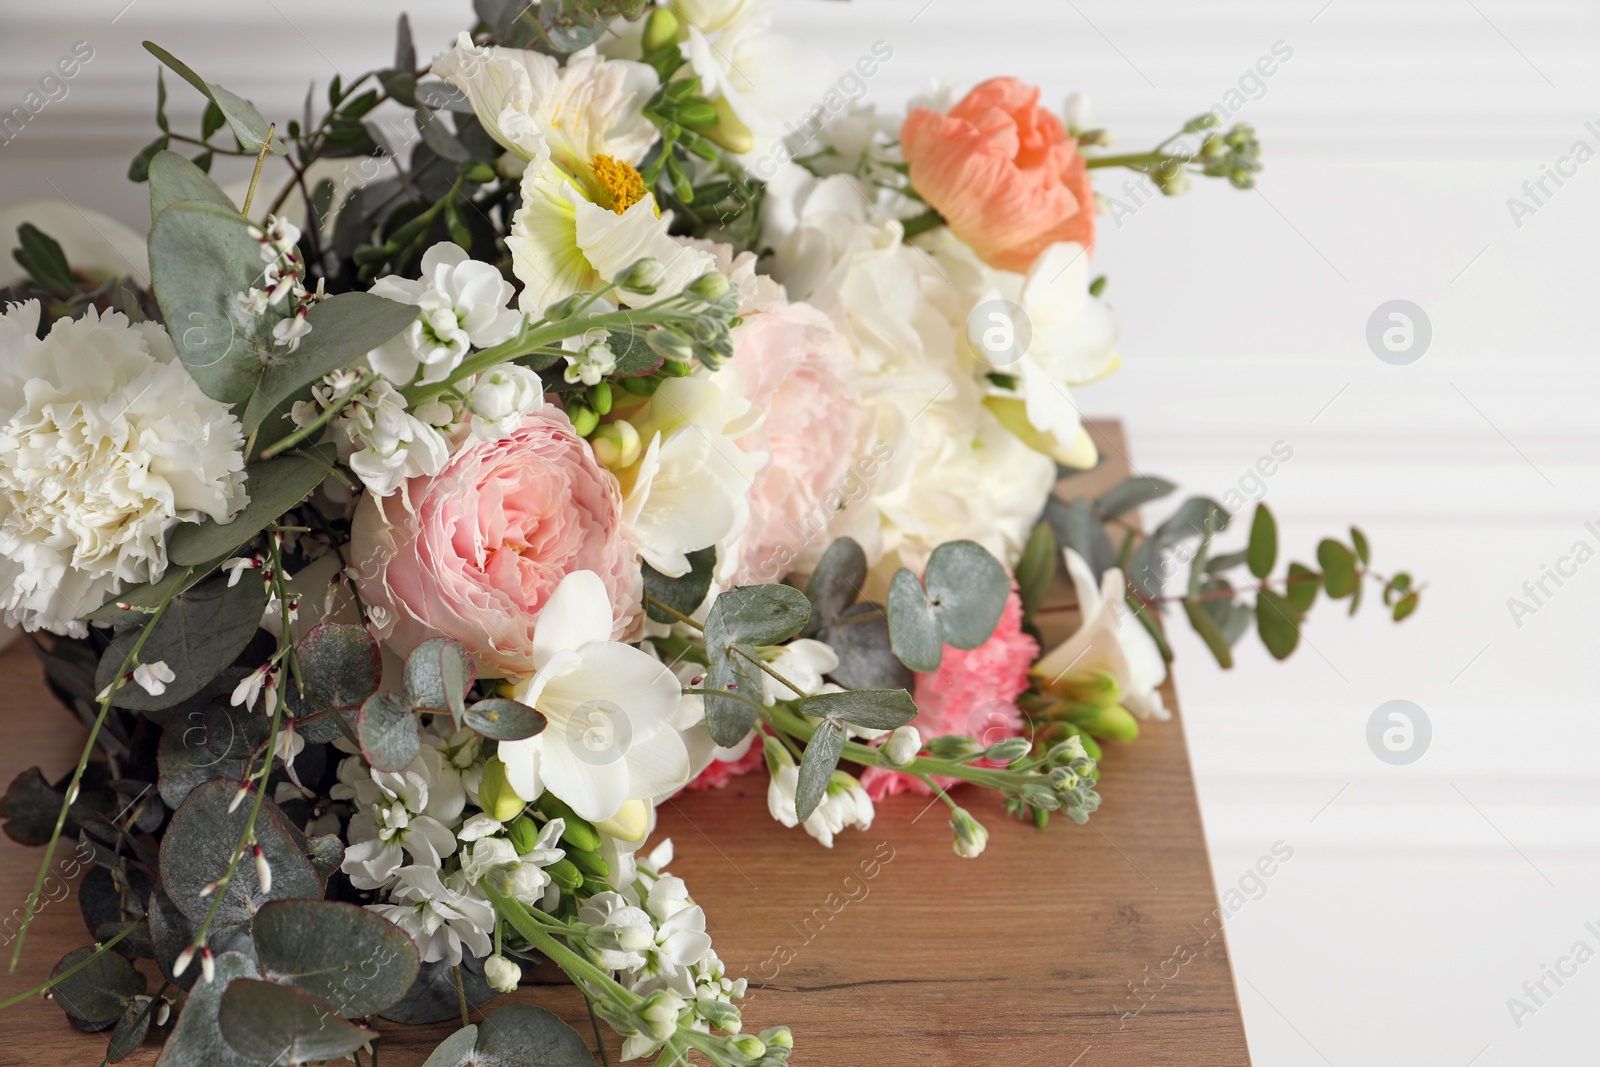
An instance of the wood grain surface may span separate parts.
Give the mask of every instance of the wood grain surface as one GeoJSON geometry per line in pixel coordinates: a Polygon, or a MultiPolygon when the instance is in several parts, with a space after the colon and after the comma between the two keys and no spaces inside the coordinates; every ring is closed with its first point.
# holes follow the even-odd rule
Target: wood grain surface
{"type": "MultiPolygon", "coordinates": [[[[749,1032],[782,1023],[794,1028],[796,1067],[964,1067],[987,1062],[1015,1067],[1142,1067],[1150,1064],[1231,1067],[1250,1063],[1180,719],[1147,725],[1137,743],[1107,747],[1100,812],[1083,828],[1058,818],[1043,832],[1008,818],[991,798],[969,789],[961,798],[990,830],[988,849],[977,861],[953,856],[945,805],[912,794],[887,799],[868,832],[845,831],[830,850],[773,822],[765,809],[765,777],[752,777],[723,790],[686,794],[662,806],[657,836],[675,841],[673,872],[683,877],[707,914],[710,933],[730,975],[750,980],[744,1015],[749,1032]]],[[[53,780],[74,763],[85,734],[49,695],[27,646],[17,644],[0,656],[0,782],[36,764],[53,780]]],[[[93,1067],[104,1055],[106,1036],[76,1033],[53,1004],[29,1000],[0,1017],[0,1064],[93,1067]]],[[[0,974],[0,999],[41,983],[59,957],[89,941],[74,897],[47,903],[34,924],[17,971],[0,974]]],[[[0,837],[0,918],[22,905],[43,852],[0,837]]],[[[380,1023],[383,1067],[415,1067],[456,1024],[414,1028],[380,1023]]],[[[548,1007],[590,1035],[582,1001],[573,988],[541,973],[514,997],[548,1007]]],[[[1071,490],[1090,495],[1129,470],[1120,426],[1093,426],[1105,462],[1093,475],[1072,479],[1071,490]]],[[[123,1063],[149,1067],[159,1049],[151,1043],[123,1063]]]]}

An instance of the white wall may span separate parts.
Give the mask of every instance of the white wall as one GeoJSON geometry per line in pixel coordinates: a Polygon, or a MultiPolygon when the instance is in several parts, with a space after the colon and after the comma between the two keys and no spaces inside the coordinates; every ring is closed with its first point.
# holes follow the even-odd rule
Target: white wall
{"type": "MultiPolygon", "coordinates": [[[[1307,558],[1318,538],[1355,519],[1374,540],[1378,568],[1407,567],[1429,583],[1422,611],[1402,628],[1321,608],[1305,633],[1307,647],[1285,666],[1249,650],[1231,675],[1212,668],[1198,643],[1181,639],[1180,683],[1218,885],[1227,888],[1278,838],[1293,845],[1295,858],[1229,926],[1250,1042],[1259,1065],[1577,1063],[1600,995],[1600,962],[1583,968],[1518,1027],[1505,1002],[1582,939],[1600,949],[1583,922],[1600,918],[1600,777],[1594,768],[1600,563],[1585,566],[1519,627],[1505,602],[1582,539],[1599,549],[1600,446],[1592,411],[1600,391],[1594,341],[1596,270],[1587,240],[1600,222],[1600,162],[1584,166],[1518,227],[1505,202],[1580,139],[1598,149],[1600,10],[1570,2],[1313,0],[983,0],[782,0],[781,21],[847,64],[880,37],[896,52],[869,87],[869,98],[893,107],[937,75],[964,81],[1006,72],[1041,83],[1050,99],[1084,88],[1125,147],[1141,147],[1215,102],[1278,40],[1294,52],[1239,115],[1260,128],[1268,167],[1257,194],[1209,186],[1103,225],[1099,260],[1125,328],[1124,370],[1079,396],[1087,410],[1126,418],[1140,468],[1219,496],[1280,439],[1295,453],[1266,486],[1288,550],[1307,558]],[[1366,722],[1378,704],[1399,697],[1420,704],[1433,722],[1433,747],[1412,766],[1386,766],[1367,749],[1366,722]],[[1395,297],[1419,303],[1433,323],[1433,347],[1410,367],[1380,363],[1363,339],[1369,314],[1395,297]]],[[[296,112],[306,82],[387,62],[392,4],[271,0],[266,5],[112,0],[38,7],[0,4],[0,106],[9,107],[72,41],[89,39],[97,58],[0,156],[0,203],[54,193],[139,223],[144,193],[120,178],[128,156],[152,137],[154,65],[136,43],[151,36],[271,113],[296,112]]],[[[467,11],[465,3],[411,8],[421,51],[444,43],[467,11]]],[[[174,116],[199,113],[177,86],[174,116]]]]}

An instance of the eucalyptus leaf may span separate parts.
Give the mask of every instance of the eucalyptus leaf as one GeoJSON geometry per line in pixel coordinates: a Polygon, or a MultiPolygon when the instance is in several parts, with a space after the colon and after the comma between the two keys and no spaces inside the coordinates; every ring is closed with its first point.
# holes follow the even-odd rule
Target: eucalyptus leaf
{"type": "Polygon", "coordinates": [[[1046,514],[1055,530],[1058,543],[1077,552],[1089,566],[1097,582],[1116,562],[1116,554],[1105,532],[1101,519],[1097,517],[1089,504],[1082,500],[1063,502],[1052,499],[1047,505],[1046,514]]]}
{"type": "Polygon", "coordinates": [[[168,540],[168,558],[178,565],[198,565],[230,554],[311,494],[328,474],[337,456],[332,444],[307,448],[304,453],[293,453],[246,465],[246,474],[249,503],[225,524],[208,518],[198,523],[181,523],[174,529],[168,540]]]}
{"type": "Polygon", "coordinates": [[[114,1028],[108,1046],[105,1058],[108,1063],[119,1062],[138,1050],[149,1032],[155,1008],[154,1002],[142,1002],[134,1000],[129,1002],[114,1028]]]}
{"type": "Polygon", "coordinates": [[[1166,576],[1164,556],[1166,550],[1182,542],[1195,538],[1206,541],[1227,527],[1230,517],[1228,511],[1215,501],[1205,497],[1194,497],[1185,501],[1173,515],[1159,525],[1135,550],[1127,577],[1139,594],[1146,599],[1155,600],[1161,596],[1166,576]]]}
{"type": "Polygon", "coordinates": [[[980,546],[967,540],[943,543],[931,553],[922,581],[904,567],[891,580],[888,608],[891,642],[895,652],[908,667],[925,674],[938,668],[944,643],[966,651],[982,645],[994,632],[1010,594],[1011,580],[1004,567],[980,546]]]}
{"type": "Polygon", "coordinates": [[[266,1064],[296,1064],[342,1058],[377,1037],[377,1032],[353,1025],[335,1015],[329,1007],[294,987],[248,978],[234,979],[222,995],[218,1012],[218,1024],[224,1039],[235,1051],[253,1061],[266,1064]]]}
{"type": "Polygon", "coordinates": [[[323,622],[301,637],[296,647],[307,702],[318,711],[357,709],[378,689],[383,674],[383,656],[377,642],[363,625],[323,622]]]}
{"type": "Polygon", "coordinates": [[[1292,562],[1289,566],[1287,574],[1288,579],[1284,592],[1287,599],[1302,616],[1312,607],[1321,585],[1321,574],[1297,562],[1292,562]]]}
{"type": "Polygon", "coordinates": [[[834,650],[840,663],[829,675],[838,684],[850,689],[910,689],[915,683],[915,674],[893,652],[886,608],[872,603],[859,603],[848,608],[829,626],[816,635],[834,650]]]}
{"type": "Polygon", "coordinates": [[[902,568],[896,572],[891,581],[887,607],[889,631],[893,653],[910,669],[922,673],[936,671],[941,661],[943,644],[937,617],[920,581],[912,571],[902,568]]]}
{"type": "MultiPolygon", "coordinates": [[[[157,622],[138,655],[142,663],[165,662],[175,675],[162,694],[151,694],[137,684],[125,684],[116,691],[115,706],[146,712],[172,707],[201,690],[239,657],[259,628],[266,602],[264,586],[258,581],[242,581],[231,588],[223,577],[215,577],[199,584],[175,599],[157,622]]],[[[118,632],[102,655],[95,681],[102,688],[115,682],[126,655],[136,642],[142,627],[131,627],[118,632]]]]}
{"type": "Polygon", "coordinates": [[[1371,552],[1369,543],[1363,532],[1352,525],[1350,529],[1351,541],[1356,556],[1363,567],[1370,565],[1371,552]]]}
{"type": "Polygon", "coordinates": [[[805,698],[801,706],[801,712],[806,715],[824,718],[872,730],[893,730],[913,720],[917,714],[917,707],[909,693],[903,689],[886,690],[855,690],[833,693],[818,693],[805,698]]]}
{"type": "Polygon", "coordinates": [[[1138,507],[1171,494],[1176,488],[1175,484],[1159,477],[1140,475],[1127,478],[1102,494],[1095,501],[1093,507],[1095,515],[1103,521],[1116,518],[1138,507]]]}
{"type": "MultiPolygon", "coordinates": [[[[201,895],[206,887],[222,878],[248,821],[254,797],[230,810],[238,789],[236,782],[210,781],[197,786],[173,815],[160,845],[160,870],[163,889],[180,912],[192,922],[202,922],[213,907],[212,895],[201,895]]],[[[215,923],[229,925],[246,922],[269,900],[320,897],[322,890],[311,864],[301,853],[274,804],[264,800],[253,831],[272,873],[270,892],[262,891],[253,862],[239,863],[228,886],[219,890],[215,923]]]]}
{"type": "Polygon", "coordinates": [[[1187,616],[1193,628],[1202,639],[1220,666],[1230,670],[1233,664],[1229,643],[1218,623],[1204,608],[1201,602],[1191,597],[1184,599],[1183,604],[1187,616]]]}
{"type": "Polygon", "coordinates": [[[1204,569],[1209,574],[1217,574],[1232,569],[1248,562],[1248,549],[1208,557],[1204,569]]]}
{"type": "Polygon", "coordinates": [[[236,668],[225,673],[176,712],[162,733],[157,755],[160,799],[173,808],[180,806],[194,788],[212,779],[237,783],[247,771],[247,758],[268,738],[270,720],[248,708],[231,705],[231,690],[246,673],[236,668]]]}
{"type": "Polygon", "coordinates": [[[255,964],[247,954],[228,950],[217,955],[214,961],[214,979],[209,982],[196,982],[185,999],[174,1028],[164,1044],[155,1067],[259,1067],[261,1061],[246,1057],[235,1051],[224,1038],[218,1022],[219,1007],[226,990],[235,980],[252,980],[258,973],[255,964]]]}
{"type": "Polygon", "coordinates": [[[102,1029],[115,1025],[135,996],[145,991],[146,979],[126,958],[113,951],[98,952],[93,946],[73,951],[61,959],[52,972],[51,996],[55,1003],[71,1017],[94,1029],[102,1029]],[[63,973],[78,967],[71,975],[63,973]]]}
{"type": "Polygon", "coordinates": [[[17,228],[18,245],[12,256],[36,283],[63,296],[71,294],[77,289],[77,283],[66,257],[59,243],[32,224],[24,222],[17,228]]]}
{"type": "Polygon", "coordinates": [[[420,752],[420,725],[411,705],[395,693],[379,691],[364,702],[356,718],[356,730],[363,757],[376,770],[395,772],[403,771],[420,752]]]}
{"type": "Polygon", "coordinates": [[[834,541],[824,552],[806,585],[805,594],[811,605],[811,612],[805,632],[809,635],[817,632],[838,618],[857,601],[867,577],[868,566],[864,552],[854,538],[842,537],[834,541]]]}
{"type": "MultiPolygon", "coordinates": [[[[431,1024],[459,1018],[459,1001],[456,983],[455,969],[443,960],[423,964],[416,979],[400,1002],[382,1011],[382,1018],[405,1024],[431,1024]]],[[[465,952],[460,968],[461,986],[470,1008],[476,1009],[494,999],[499,994],[489,986],[483,974],[483,961],[465,952]]]]}
{"type": "Polygon", "coordinates": [[[795,799],[796,816],[802,823],[811,815],[825,796],[828,784],[840,758],[847,734],[845,727],[836,720],[825,719],[817,728],[804,750],[799,768],[795,799]]]}
{"type": "Polygon", "coordinates": [[[1053,526],[1048,521],[1040,521],[1033,529],[1025,545],[1015,570],[1024,619],[1029,619],[1043,604],[1059,568],[1062,556],[1053,526]]]}
{"type": "Polygon", "coordinates": [[[1256,504],[1247,550],[1247,560],[1250,572],[1258,579],[1266,579],[1271,573],[1276,563],[1277,553],[1277,530],[1275,521],[1269,509],[1263,504],[1256,504]]]}
{"type": "Polygon", "coordinates": [[[420,955],[410,936],[381,915],[351,903],[317,900],[283,900],[267,903],[253,919],[253,940],[264,975],[273,981],[292,985],[328,1004],[339,1015],[349,1018],[375,1015],[403,999],[420,971],[420,955]]]}
{"type": "Polygon", "coordinates": [[[475,679],[475,670],[472,660],[460,643],[448,638],[433,638],[419,644],[408,656],[404,665],[403,686],[405,695],[413,707],[434,711],[449,711],[458,719],[464,711],[464,700],[475,679]]]}
{"type": "Polygon", "coordinates": [[[709,663],[705,688],[713,691],[704,696],[707,726],[713,740],[727,748],[738,743],[754,725],[764,689],[761,673],[751,660],[758,656],[757,646],[778,644],[801,631],[809,618],[810,605],[803,592],[785,585],[758,585],[733,588],[719,595],[708,614],[704,635],[709,663]]]}
{"type": "Polygon", "coordinates": [[[184,201],[195,201],[212,204],[231,212],[237,212],[237,206],[211,177],[195,164],[176,152],[162,151],[155,154],[149,165],[149,176],[152,219],[173,203],[184,201]]]}
{"type": "MultiPolygon", "coordinates": [[[[199,91],[221,111],[243,149],[250,152],[258,152],[267,142],[270,126],[253,105],[220,86],[206,82],[193,70],[153,42],[145,41],[143,47],[199,91]]],[[[273,154],[284,155],[286,151],[282,140],[273,136],[270,150],[273,154]]]]}
{"type": "MultiPolygon", "coordinates": [[[[690,564],[690,572],[678,577],[667,577],[645,562],[642,567],[645,593],[648,597],[665,605],[681,615],[690,616],[701,606],[709,590],[716,562],[716,546],[710,546],[686,554],[690,564]]],[[[648,602],[645,609],[649,618],[659,623],[670,624],[676,621],[675,616],[648,602]]]]}
{"type": "Polygon", "coordinates": [[[436,1048],[422,1067],[593,1067],[594,1059],[583,1036],[548,1010],[529,1004],[514,1003],[502,1006],[489,1013],[483,1023],[464,1027],[456,1031],[436,1048]]]}
{"type": "Polygon", "coordinates": [[[452,85],[441,80],[418,81],[415,88],[415,97],[418,103],[425,107],[435,110],[446,110],[466,114],[473,114],[472,104],[466,95],[452,85]]]}
{"type": "Polygon", "coordinates": [[[537,735],[546,727],[546,718],[535,709],[511,699],[491,698],[476,702],[465,709],[463,720],[467,727],[484,736],[502,741],[522,740],[537,735]]]}
{"type": "Polygon", "coordinates": [[[1299,640],[1299,614],[1291,603],[1275,591],[1260,588],[1257,595],[1256,612],[1258,631],[1262,641],[1274,658],[1281,660],[1287,658],[1293,651],[1299,640]]]}
{"type": "Polygon", "coordinates": [[[1403,595],[1393,606],[1392,615],[1394,621],[1399,622],[1410,616],[1418,607],[1420,600],[1419,594],[1414,591],[1403,595]]]}
{"type": "Polygon", "coordinates": [[[1323,573],[1323,586],[1329,598],[1338,599],[1351,595],[1360,579],[1356,569],[1356,557],[1343,545],[1330,539],[1324,539],[1318,545],[1317,558],[1323,573]]]}

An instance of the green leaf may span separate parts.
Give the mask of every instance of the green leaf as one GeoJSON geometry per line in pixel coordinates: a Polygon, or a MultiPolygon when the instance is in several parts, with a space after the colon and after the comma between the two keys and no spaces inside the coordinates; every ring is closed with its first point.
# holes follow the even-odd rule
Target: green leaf
{"type": "MultiPolygon", "coordinates": [[[[196,693],[236,660],[259,628],[266,604],[265,590],[261,581],[245,580],[230,588],[225,578],[217,577],[204,581],[175,599],[156,625],[139,654],[142,663],[164,661],[176,676],[161,695],[152,695],[136,684],[124,684],[115,694],[114,705],[138,711],[156,711],[176,705],[196,693]]],[[[135,645],[142,626],[119,630],[102,656],[95,676],[98,688],[113,684],[127,652],[135,645]]]]}
{"type": "MultiPolygon", "coordinates": [[[[4,830],[7,836],[20,844],[32,847],[43,846],[49,842],[64,798],[64,792],[52,788],[38,767],[32,767],[20,773],[13,779],[0,803],[0,812],[5,820],[4,830]]],[[[70,819],[63,831],[70,836],[76,837],[77,827],[70,819]]]]}
{"type": "Polygon", "coordinates": [[[1256,609],[1258,632],[1262,641],[1274,658],[1281,660],[1287,658],[1293,651],[1299,640],[1299,616],[1292,604],[1282,596],[1272,590],[1262,589],[1258,591],[1256,609]]]}
{"type": "Polygon", "coordinates": [[[733,588],[718,596],[707,617],[704,638],[709,661],[706,688],[732,692],[736,695],[706,694],[705,699],[707,726],[714,740],[727,747],[738,743],[753,726],[763,691],[761,675],[750,659],[758,655],[756,646],[779,644],[801,631],[808,621],[811,606],[804,593],[790,586],[769,584],[733,588]]]}
{"type": "Polygon", "coordinates": [[[1194,497],[1185,501],[1172,516],[1163,522],[1139,545],[1130,564],[1128,578],[1141,596],[1153,600],[1161,597],[1165,578],[1163,556],[1166,550],[1188,539],[1197,537],[1205,541],[1226,528],[1230,518],[1229,512],[1210,498],[1194,497]]]}
{"type": "Polygon", "coordinates": [[[1053,499],[1046,505],[1046,516],[1053,522],[1060,546],[1073,549],[1088,564],[1097,581],[1103,576],[1106,570],[1116,564],[1116,555],[1102,524],[1086,501],[1076,500],[1064,503],[1053,499]]]}
{"type": "Polygon", "coordinates": [[[1204,608],[1201,601],[1191,598],[1185,598],[1182,603],[1191,625],[1204,642],[1222,668],[1230,670],[1233,664],[1229,642],[1217,622],[1204,608]]]}
{"type": "Polygon", "coordinates": [[[419,308],[363,292],[349,292],[330,297],[314,305],[305,317],[312,330],[292,355],[275,354],[261,370],[258,381],[241,418],[246,434],[252,433],[280,405],[327,374],[351,364],[399,333],[417,317],[419,308]]]}
{"type": "Polygon", "coordinates": [[[242,977],[231,982],[219,1001],[218,1024],[224,1039],[239,1054],[263,1064],[300,1064],[315,1061],[340,1059],[377,1037],[377,1032],[353,1025],[333,1014],[327,1006],[293,987],[242,977]]]}
{"type": "Polygon", "coordinates": [[[293,900],[268,902],[254,918],[251,932],[264,975],[273,981],[292,985],[328,1004],[337,1014],[349,1018],[374,1015],[400,1001],[419,973],[420,957],[416,945],[404,931],[376,913],[351,903],[317,900],[293,900]]]}
{"type": "Polygon", "coordinates": [[[407,699],[413,707],[433,711],[450,711],[458,722],[465,709],[464,700],[475,679],[475,669],[471,658],[460,643],[450,638],[432,638],[417,646],[406,658],[403,675],[403,689],[407,699]]]}
{"type": "Polygon", "coordinates": [[[810,816],[826,794],[828,784],[839,761],[846,738],[846,729],[841,723],[830,719],[822,721],[806,746],[800,763],[795,801],[797,818],[802,822],[810,816]]]}
{"type": "Polygon", "coordinates": [[[131,161],[127,173],[128,179],[136,184],[148,180],[151,161],[158,154],[167,149],[170,138],[164,133],[139,151],[131,161]]]}
{"type": "Polygon", "coordinates": [[[463,718],[466,726],[484,736],[503,741],[521,740],[537,735],[546,727],[546,718],[535,709],[511,699],[489,698],[474,703],[466,708],[463,718]]]}
{"type": "MultiPolygon", "coordinates": [[[[252,978],[257,974],[256,966],[249,956],[239,951],[225,951],[214,957],[215,977],[211,982],[197,981],[186,998],[176,1023],[164,1045],[155,1067],[259,1067],[260,1062],[240,1055],[225,1041],[218,1024],[218,1008],[227,988],[233,981],[252,978]]],[[[191,977],[195,965],[184,976],[191,977]]]]}
{"type": "Polygon", "coordinates": [[[1270,575],[1276,563],[1277,553],[1277,528],[1270,510],[1263,504],[1257,504],[1254,514],[1247,551],[1247,559],[1250,573],[1260,580],[1264,580],[1270,575]]]}
{"type": "Polygon", "coordinates": [[[170,566],[159,581],[135,586],[113,596],[104,604],[83,616],[87,620],[126,625],[137,621],[139,616],[151,614],[165,599],[170,591],[175,597],[181,595],[215,572],[227,557],[220,557],[199,566],[170,566]]]}
{"type": "MultiPolygon", "coordinates": [[[[253,105],[218,85],[205,82],[195,71],[152,42],[144,41],[144,48],[187,81],[218,107],[244,150],[257,153],[266,142],[270,126],[253,105]]],[[[286,151],[281,140],[274,136],[270,150],[275,154],[283,155],[286,151]]]]}
{"type": "MultiPolygon", "coordinates": [[[[211,895],[202,895],[202,890],[222,878],[249,818],[254,797],[230,809],[238,791],[238,782],[210,781],[195,788],[173,815],[160,846],[160,873],[162,886],[174,906],[192,923],[203,923],[214,902],[211,895]]],[[[253,831],[271,869],[271,892],[262,892],[253,862],[240,862],[218,902],[214,928],[248,922],[268,900],[321,897],[322,889],[310,862],[302,855],[275,804],[264,800],[253,831]]]]}
{"type": "Polygon", "coordinates": [[[403,12],[399,17],[396,32],[396,48],[394,68],[401,71],[414,71],[416,67],[416,55],[408,16],[403,12]]]}
{"type": "MultiPolygon", "coordinates": [[[[709,590],[716,561],[716,546],[710,546],[686,554],[692,568],[684,575],[675,578],[663,575],[646,562],[642,567],[645,592],[651,599],[661,602],[680,614],[690,617],[701,606],[709,590]]],[[[646,603],[646,612],[651,620],[668,625],[676,621],[675,617],[652,604],[646,603]]]]}
{"type": "Polygon", "coordinates": [[[864,552],[854,538],[842,537],[830,544],[819,560],[806,585],[805,594],[812,607],[806,630],[809,635],[831,624],[856,603],[867,576],[868,567],[864,552]]]}
{"type": "MultiPolygon", "coordinates": [[[[51,987],[52,998],[65,1013],[95,1030],[114,1025],[127,1008],[133,997],[144,992],[147,980],[125,957],[113,951],[101,953],[84,967],[55,981],[51,987]]],[[[73,951],[60,960],[52,972],[53,978],[95,956],[96,950],[93,946],[73,951]]]]}
{"type": "Polygon", "coordinates": [[[1330,539],[1324,539],[1318,544],[1317,557],[1323,573],[1323,582],[1327,595],[1333,599],[1338,599],[1352,594],[1359,579],[1356,570],[1356,560],[1350,550],[1341,544],[1330,539]]]}
{"type": "Polygon", "coordinates": [[[156,111],[156,119],[158,127],[164,132],[169,132],[169,122],[165,112],[165,107],[167,100],[167,94],[164,79],[164,72],[158,66],[157,104],[156,111]]]}
{"type": "Polygon", "coordinates": [[[1139,475],[1127,478],[1102,494],[1094,502],[1093,509],[1096,516],[1103,521],[1118,517],[1138,507],[1171,494],[1176,488],[1175,484],[1159,477],[1139,475]]]}
{"type": "Polygon", "coordinates": [[[163,151],[155,154],[149,165],[149,175],[152,219],[173,203],[188,201],[208,203],[231,212],[237,211],[237,207],[222,189],[198,166],[176,152],[163,151]]]}
{"type": "Polygon", "coordinates": [[[196,565],[230,554],[311,494],[328,474],[337,455],[332,445],[322,445],[306,450],[304,454],[292,453],[246,465],[249,503],[227,523],[218,523],[211,519],[177,525],[168,539],[168,560],[181,565],[196,565]]]}
{"type": "Polygon", "coordinates": [[[1053,527],[1047,521],[1036,524],[1025,545],[1015,571],[1015,575],[1022,603],[1024,619],[1029,619],[1042,606],[1057,572],[1061,555],[1053,527]]]}
{"type": "Polygon", "coordinates": [[[888,605],[891,640],[896,654],[911,668],[925,673],[937,669],[944,644],[968,651],[990,639],[1010,595],[1011,581],[1003,566],[984,549],[970,540],[942,543],[931,554],[921,583],[904,567],[892,580],[888,605]]]}
{"type": "Polygon", "coordinates": [[[1211,556],[1207,559],[1204,570],[1209,574],[1216,574],[1230,570],[1248,561],[1248,550],[1239,551],[1211,556]]]}
{"type": "MultiPolygon", "coordinates": [[[[423,964],[417,978],[401,1002],[382,1012],[382,1018],[405,1024],[432,1024],[459,1018],[459,1000],[456,982],[457,969],[442,960],[423,964]]],[[[473,957],[470,952],[465,952],[459,971],[461,986],[470,1008],[477,1008],[500,995],[488,986],[482,972],[483,962],[473,957]]]]}
{"type": "Polygon", "coordinates": [[[119,1062],[135,1052],[142,1044],[149,1031],[154,1013],[155,1005],[131,1000],[118,1020],[112,1033],[105,1058],[108,1063],[119,1062]]]}
{"type": "Polygon", "coordinates": [[[222,111],[214,101],[208,100],[203,112],[201,123],[201,140],[208,141],[227,121],[222,111]]]}
{"type": "Polygon", "coordinates": [[[1321,574],[1295,561],[1288,567],[1288,580],[1285,591],[1285,596],[1301,616],[1311,609],[1321,585],[1321,574]]]}
{"type": "Polygon", "coordinates": [[[1414,591],[1404,595],[1393,605],[1393,621],[1399,622],[1410,616],[1419,605],[1419,593],[1414,591]]]}
{"type": "Polygon", "coordinates": [[[451,162],[459,163],[472,161],[472,153],[451,134],[446,124],[439,118],[438,113],[419,108],[414,114],[414,118],[424,144],[436,155],[451,162]]]}
{"type": "Polygon", "coordinates": [[[839,664],[830,675],[837,683],[849,689],[910,689],[915,683],[915,674],[894,654],[885,608],[875,603],[859,603],[848,608],[830,625],[817,632],[816,637],[832,647],[839,659],[839,664]]]}
{"type": "Polygon", "coordinates": [[[1408,572],[1400,572],[1393,575],[1385,585],[1383,595],[1385,604],[1390,605],[1410,591],[1412,579],[1408,572]]]}
{"type": "Polygon", "coordinates": [[[247,772],[247,759],[267,738],[271,720],[252,709],[233,706],[230,698],[234,687],[248,673],[237,667],[224,672],[193,697],[174,710],[161,735],[157,753],[159,795],[164,803],[174,809],[181,805],[192,790],[207,781],[219,779],[237,784],[247,772]]]}
{"type": "Polygon", "coordinates": [[[871,730],[892,730],[912,721],[917,716],[917,708],[909,693],[903,689],[886,690],[856,690],[833,693],[819,693],[805,698],[800,708],[803,714],[846,723],[871,730]]]}
{"type": "Polygon", "coordinates": [[[1356,555],[1363,567],[1370,565],[1370,546],[1368,540],[1361,530],[1352,526],[1350,530],[1352,544],[1356,555]]]}
{"type": "Polygon", "coordinates": [[[1234,599],[1234,588],[1226,578],[1213,577],[1202,584],[1199,593],[1212,595],[1200,600],[1201,607],[1216,623],[1230,649],[1235,645],[1254,620],[1253,610],[1234,599]],[[1222,592],[1228,592],[1226,597],[1215,595],[1222,592]]]}
{"type": "Polygon", "coordinates": [[[76,291],[77,283],[60,244],[30,223],[23,222],[18,228],[17,234],[20,244],[13,252],[14,259],[38,285],[64,297],[76,291]]]}
{"type": "Polygon", "coordinates": [[[491,1011],[482,1024],[464,1026],[440,1044],[422,1067],[593,1067],[595,1061],[582,1035],[546,1009],[527,1004],[511,1003],[491,1011]]]}
{"type": "Polygon", "coordinates": [[[363,704],[356,720],[357,734],[363,756],[374,769],[395,772],[403,771],[416,757],[420,749],[420,725],[410,703],[393,693],[379,690],[363,704]]]}
{"type": "Polygon", "coordinates": [[[358,708],[377,690],[382,678],[383,664],[381,649],[366,628],[358,625],[324,622],[313,628],[297,644],[296,653],[304,683],[304,696],[314,709],[322,711],[358,708]]]}

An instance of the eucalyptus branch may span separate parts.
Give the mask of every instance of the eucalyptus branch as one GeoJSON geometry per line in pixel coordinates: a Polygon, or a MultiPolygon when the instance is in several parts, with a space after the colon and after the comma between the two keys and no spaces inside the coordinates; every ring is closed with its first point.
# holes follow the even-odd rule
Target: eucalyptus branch
{"type": "Polygon", "coordinates": [[[43,983],[0,1002],[0,1010],[22,1002],[34,996],[42,994],[72,975],[86,968],[101,956],[112,949],[142,924],[138,922],[130,922],[115,936],[97,945],[90,955],[62,972],[53,975],[43,983]]]}

